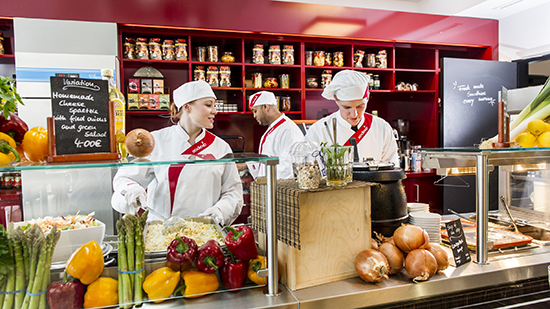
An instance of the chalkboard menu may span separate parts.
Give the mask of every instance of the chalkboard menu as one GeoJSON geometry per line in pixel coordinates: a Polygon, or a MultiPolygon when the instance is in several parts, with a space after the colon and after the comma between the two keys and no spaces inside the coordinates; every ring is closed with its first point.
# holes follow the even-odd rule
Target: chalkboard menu
{"type": "Polygon", "coordinates": [[[101,153],[107,153],[111,151],[110,145],[109,98],[108,84],[107,80],[73,78],[69,77],[51,77],[51,89],[52,111],[55,127],[55,137],[56,155],[63,155],[101,153]]]}
{"type": "Polygon", "coordinates": [[[459,219],[448,222],[445,223],[450,244],[452,249],[456,267],[458,267],[471,261],[471,258],[462,226],[462,225],[459,219]]]}

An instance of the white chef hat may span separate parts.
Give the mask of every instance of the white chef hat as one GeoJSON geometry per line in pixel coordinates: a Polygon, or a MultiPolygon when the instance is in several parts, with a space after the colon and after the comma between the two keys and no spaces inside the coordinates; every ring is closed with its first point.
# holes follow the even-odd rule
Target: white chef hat
{"type": "Polygon", "coordinates": [[[253,106],[264,105],[277,105],[276,99],[274,94],[272,92],[266,91],[261,91],[253,94],[249,97],[249,107],[252,108],[253,106]]]}
{"type": "Polygon", "coordinates": [[[209,97],[217,98],[209,84],[204,81],[200,80],[186,83],[182,85],[173,91],[173,95],[174,103],[178,109],[185,104],[194,101],[198,99],[209,97]]]}
{"type": "Polygon", "coordinates": [[[368,86],[370,77],[361,72],[350,70],[344,70],[337,73],[333,78],[331,83],[326,87],[322,93],[323,97],[330,100],[335,100],[334,95],[338,100],[347,101],[364,99],[369,97],[369,88],[368,86]]]}

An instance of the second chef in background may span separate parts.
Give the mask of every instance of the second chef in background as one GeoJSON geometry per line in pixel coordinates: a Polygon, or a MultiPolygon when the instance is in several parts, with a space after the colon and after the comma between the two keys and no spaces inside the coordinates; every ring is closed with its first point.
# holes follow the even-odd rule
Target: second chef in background
{"type": "MultiPolygon", "coordinates": [[[[205,164],[194,164],[167,165],[120,168],[113,180],[114,193],[111,202],[114,209],[122,213],[134,213],[141,207],[148,206],[166,217],[175,216],[188,217],[211,216],[221,225],[231,224],[241,212],[243,202],[242,197],[242,186],[236,165],[233,163],[205,164]]],[[[152,161],[182,160],[218,159],[233,151],[225,141],[205,129],[213,129],[216,112],[214,105],[216,97],[210,86],[204,80],[185,83],[173,92],[174,101],[171,105],[171,116],[177,123],[172,126],[151,132],[155,139],[155,148],[148,158],[152,161]]]]}
{"type": "Polygon", "coordinates": [[[338,106],[339,110],[319,120],[311,126],[306,135],[306,140],[314,141],[320,144],[325,142],[332,146],[333,124],[333,119],[336,119],[337,127],[337,144],[351,146],[351,138],[355,138],[360,162],[366,159],[374,159],[375,161],[392,162],[398,167],[399,163],[396,143],[391,126],[383,119],[365,112],[370,95],[368,85],[369,77],[363,73],[351,70],[344,70],[337,73],[330,84],[324,89],[322,96],[326,99],[335,101],[338,106]]]}

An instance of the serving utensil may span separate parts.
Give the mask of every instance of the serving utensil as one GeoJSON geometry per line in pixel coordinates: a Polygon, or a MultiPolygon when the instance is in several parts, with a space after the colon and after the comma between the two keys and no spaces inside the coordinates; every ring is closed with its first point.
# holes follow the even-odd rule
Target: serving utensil
{"type": "MultiPolygon", "coordinates": [[[[141,209],[145,210],[149,210],[149,212],[157,217],[159,217],[163,222],[163,234],[169,234],[175,231],[177,231],[189,225],[187,223],[184,218],[173,216],[169,218],[161,214],[157,211],[151,208],[145,208],[141,207],[141,209]]],[[[142,205],[141,204],[139,200],[137,202],[140,207],[142,205]]]]}
{"type": "Polygon", "coordinates": [[[504,196],[500,196],[500,199],[505,208],[506,211],[510,219],[516,233],[520,233],[515,221],[507,204],[506,200],[504,196]]]}

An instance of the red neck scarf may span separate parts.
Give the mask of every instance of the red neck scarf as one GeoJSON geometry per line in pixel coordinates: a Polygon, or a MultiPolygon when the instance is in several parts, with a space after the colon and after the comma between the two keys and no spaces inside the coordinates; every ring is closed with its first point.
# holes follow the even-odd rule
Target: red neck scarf
{"type": "Polygon", "coordinates": [[[355,138],[358,145],[360,142],[370,129],[372,124],[373,116],[370,114],[366,114],[365,112],[364,117],[365,119],[363,123],[359,129],[352,135],[344,145],[345,146],[351,146],[350,142],[351,138],[355,138]]]}

